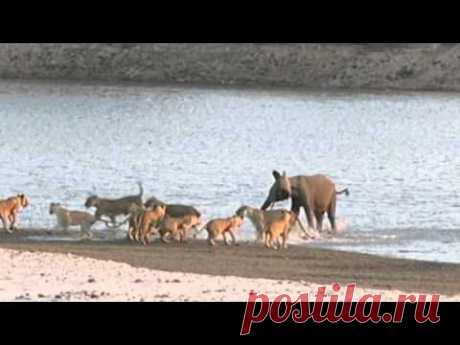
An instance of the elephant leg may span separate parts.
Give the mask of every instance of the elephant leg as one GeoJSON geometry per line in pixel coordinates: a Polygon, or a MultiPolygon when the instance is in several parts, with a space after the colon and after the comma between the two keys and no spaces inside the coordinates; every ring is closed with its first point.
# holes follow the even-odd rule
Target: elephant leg
{"type": "Polygon", "coordinates": [[[310,228],[314,229],[313,218],[313,214],[308,204],[305,204],[304,207],[305,212],[308,224],[308,225],[310,228]]]}
{"type": "MultiPolygon", "coordinates": [[[[312,229],[314,229],[314,216],[312,211],[312,207],[310,207],[310,203],[308,199],[308,196],[303,196],[299,201],[298,199],[299,205],[299,209],[301,204],[302,208],[303,207],[305,212],[308,224],[308,226],[312,229]]],[[[297,213],[297,216],[299,216],[299,213],[297,213]]]]}
{"type": "Polygon", "coordinates": [[[336,232],[336,223],[335,219],[336,207],[336,202],[335,198],[334,198],[331,203],[328,210],[328,218],[330,222],[332,232],[336,232]]]}
{"type": "Polygon", "coordinates": [[[322,225],[324,216],[324,212],[318,211],[316,213],[315,211],[316,224],[318,232],[321,232],[322,230],[322,225]]]}
{"type": "Polygon", "coordinates": [[[291,210],[291,211],[295,213],[298,218],[300,214],[300,210],[301,204],[297,201],[299,200],[296,200],[292,199],[291,210]]]}
{"type": "Polygon", "coordinates": [[[300,222],[300,208],[303,206],[307,217],[307,220],[310,227],[311,221],[309,218],[308,211],[307,212],[308,207],[306,202],[304,203],[297,199],[292,199],[291,211],[294,213],[299,222],[300,222]]]}

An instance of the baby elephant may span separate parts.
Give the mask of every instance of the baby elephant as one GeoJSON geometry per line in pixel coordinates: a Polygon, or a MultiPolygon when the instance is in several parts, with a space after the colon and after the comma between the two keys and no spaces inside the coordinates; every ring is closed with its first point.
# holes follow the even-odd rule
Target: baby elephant
{"type": "Polygon", "coordinates": [[[241,215],[236,214],[231,217],[227,218],[215,219],[210,221],[206,224],[204,228],[199,231],[200,232],[204,229],[206,229],[208,233],[208,243],[213,246],[216,246],[215,239],[220,235],[223,237],[225,245],[229,245],[226,237],[226,233],[229,233],[232,239],[232,243],[236,245],[236,240],[233,231],[238,230],[241,226],[245,218],[241,215]]]}
{"type": "Polygon", "coordinates": [[[51,203],[49,209],[49,215],[56,215],[57,223],[57,228],[61,229],[67,232],[70,226],[80,226],[82,238],[85,235],[90,238],[92,235],[90,231],[91,228],[97,220],[96,220],[95,216],[87,212],[69,210],[63,207],[58,203],[51,203]]]}

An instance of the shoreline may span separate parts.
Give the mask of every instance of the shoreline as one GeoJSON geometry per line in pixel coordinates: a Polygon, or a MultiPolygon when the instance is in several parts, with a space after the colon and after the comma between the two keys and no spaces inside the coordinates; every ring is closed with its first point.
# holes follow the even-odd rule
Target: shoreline
{"type": "Polygon", "coordinates": [[[448,95],[460,94],[460,90],[456,89],[416,88],[389,88],[367,87],[358,88],[338,87],[331,86],[325,87],[313,87],[298,85],[288,85],[255,83],[251,84],[245,83],[233,83],[229,84],[197,82],[158,81],[128,80],[81,79],[51,78],[7,78],[1,77],[0,84],[14,83],[35,84],[43,84],[56,85],[60,83],[69,86],[98,87],[107,87],[160,88],[205,89],[241,91],[249,91],[258,92],[262,91],[286,93],[288,92],[292,95],[311,94],[320,94],[327,93],[340,95],[353,94],[386,95],[386,94],[409,95],[414,93],[448,95]]]}
{"type": "Polygon", "coordinates": [[[150,43],[23,43],[9,44],[0,44],[0,77],[24,79],[54,79],[163,82],[202,83],[217,85],[232,85],[295,86],[319,88],[325,90],[336,88],[359,90],[365,88],[385,90],[412,90],[459,91],[458,82],[460,75],[455,67],[460,55],[460,46],[456,44],[351,44],[317,43],[150,43]]]}
{"type": "MultiPolygon", "coordinates": [[[[31,302],[179,302],[247,302],[250,291],[267,296],[271,301],[281,294],[287,294],[293,300],[306,293],[309,301],[315,301],[320,288],[324,290],[324,301],[328,301],[335,294],[339,301],[344,301],[348,287],[342,286],[334,291],[332,285],[323,285],[302,281],[255,278],[244,278],[236,276],[223,276],[155,270],[135,267],[125,263],[88,258],[71,254],[61,254],[41,252],[20,251],[0,248],[1,269],[0,280],[0,301],[31,302]]],[[[357,302],[365,295],[378,295],[382,302],[396,302],[401,295],[418,294],[414,292],[410,292],[354,287],[351,300],[357,302]]],[[[460,300],[460,295],[450,297],[441,295],[439,300],[443,302],[460,300]]],[[[435,297],[427,295],[427,302],[435,297]]]]}
{"type": "MultiPolygon", "coordinates": [[[[383,291],[389,296],[397,292],[437,294],[456,300],[460,298],[460,272],[460,264],[443,263],[383,257],[379,256],[303,246],[290,245],[287,250],[278,252],[264,248],[261,244],[243,243],[234,247],[226,247],[220,242],[216,248],[208,246],[204,240],[190,240],[185,244],[172,243],[168,245],[159,243],[156,239],[151,245],[145,247],[131,243],[126,240],[106,241],[49,241],[33,242],[26,239],[28,231],[22,231],[14,235],[0,234],[0,249],[18,251],[22,253],[57,255],[69,255],[126,265],[132,268],[165,273],[201,275],[237,279],[263,279],[273,281],[280,281],[298,288],[298,284],[318,284],[328,286],[336,282],[342,285],[356,283],[357,288],[383,291]]],[[[55,236],[56,232],[44,230],[55,236]]]]}

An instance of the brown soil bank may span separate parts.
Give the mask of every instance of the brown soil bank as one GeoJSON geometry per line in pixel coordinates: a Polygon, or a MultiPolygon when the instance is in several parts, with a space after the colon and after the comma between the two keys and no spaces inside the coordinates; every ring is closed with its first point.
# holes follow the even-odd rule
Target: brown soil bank
{"type": "Polygon", "coordinates": [[[246,85],[302,87],[319,89],[342,88],[346,89],[421,90],[460,91],[460,45],[454,44],[271,44],[238,43],[232,44],[169,44],[165,43],[149,44],[69,44],[0,44],[0,78],[58,79],[118,81],[159,82],[170,83],[177,82],[227,85],[231,84],[246,85]]]}
{"type": "Polygon", "coordinates": [[[380,257],[369,255],[311,248],[307,247],[291,246],[285,251],[278,252],[266,249],[259,245],[246,243],[233,247],[226,247],[222,245],[212,248],[202,241],[194,241],[181,245],[172,243],[167,245],[156,242],[146,247],[129,243],[125,241],[91,242],[26,242],[24,235],[8,235],[0,233],[0,247],[19,250],[52,252],[53,253],[69,253],[92,258],[127,263],[133,266],[176,272],[185,272],[218,275],[228,275],[252,278],[264,278],[281,280],[302,281],[329,285],[336,281],[342,284],[356,282],[358,286],[364,288],[393,289],[403,291],[423,293],[439,293],[443,295],[460,294],[460,265],[456,264],[437,263],[380,257]]]}

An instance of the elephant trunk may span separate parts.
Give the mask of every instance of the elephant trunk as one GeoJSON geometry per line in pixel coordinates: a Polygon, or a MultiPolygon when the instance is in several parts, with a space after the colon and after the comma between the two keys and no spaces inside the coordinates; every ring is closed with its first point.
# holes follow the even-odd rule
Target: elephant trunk
{"type": "Polygon", "coordinates": [[[267,198],[267,200],[265,201],[261,207],[262,208],[260,209],[265,211],[272,203],[273,202],[269,199],[271,198],[267,198]]]}

